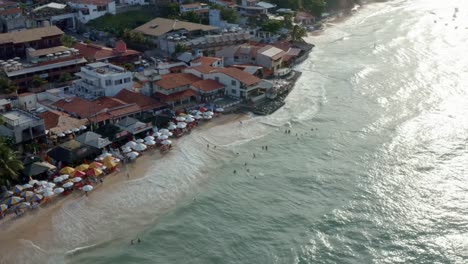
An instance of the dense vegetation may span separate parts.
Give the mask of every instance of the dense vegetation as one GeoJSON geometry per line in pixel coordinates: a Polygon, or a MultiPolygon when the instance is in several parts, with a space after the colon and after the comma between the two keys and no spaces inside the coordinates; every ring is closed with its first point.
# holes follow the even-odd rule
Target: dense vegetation
{"type": "Polygon", "coordinates": [[[133,29],[153,19],[157,16],[153,8],[148,7],[140,10],[130,11],[114,15],[109,14],[90,21],[87,25],[96,29],[102,31],[108,32],[113,34],[119,36],[123,35],[125,29],[133,29]]]}
{"type": "Polygon", "coordinates": [[[11,149],[7,142],[4,138],[0,137],[0,184],[6,184],[12,180],[17,179],[20,171],[23,170],[23,166],[21,162],[17,158],[17,153],[11,149]]]}

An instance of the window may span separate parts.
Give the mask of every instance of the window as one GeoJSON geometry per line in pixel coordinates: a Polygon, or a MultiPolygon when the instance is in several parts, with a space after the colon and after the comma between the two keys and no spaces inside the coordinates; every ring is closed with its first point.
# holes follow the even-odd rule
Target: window
{"type": "Polygon", "coordinates": [[[119,85],[122,84],[122,79],[118,79],[120,80],[115,80],[114,83],[115,85],[119,85]]]}
{"type": "Polygon", "coordinates": [[[235,86],[237,85],[237,82],[234,80],[232,80],[231,83],[234,87],[235,86]]]}
{"type": "Polygon", "coordinates": [[[132,80],[129,78],[125,78],[124,81],[124,83],[128,83],[132,80]]]}
{"type": "Polygon", "coordinates": [[[233,94],[237,94],[236,89],[231,89],[231,93],[233,94]]]}
{"type": "Polygon", "coordinates": [[[112,80],[105,80],[105,86],[109,86],[112,85],[112,80]]]}

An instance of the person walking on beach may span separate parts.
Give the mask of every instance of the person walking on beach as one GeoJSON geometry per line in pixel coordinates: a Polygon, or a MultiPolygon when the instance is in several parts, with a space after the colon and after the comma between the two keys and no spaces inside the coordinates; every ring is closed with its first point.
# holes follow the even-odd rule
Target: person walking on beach
{"type": "Polygon", "coordinates": [[[256,156],[254,152],[253,154],[253,158],[256,158],[256,156]]]}
{"type": "Polygon", "coordinates": [[[207,144],[207,149],[209,149],[209,144],[207,144]]]}
{"type": "Polygon", "coordinates": [[[265,146],[265,150],[268,151],[268,146],[265,146]]]}
{"type": "Polygon", "coordinates": [[[134,245],[134,241],[133,238],[130,242],[131,245],[134,245]]]}
{"type": "Polygon", "coordinates": [[[139,237],[137,240],[137,243],[141,243],[141,241],[139,237]]]}

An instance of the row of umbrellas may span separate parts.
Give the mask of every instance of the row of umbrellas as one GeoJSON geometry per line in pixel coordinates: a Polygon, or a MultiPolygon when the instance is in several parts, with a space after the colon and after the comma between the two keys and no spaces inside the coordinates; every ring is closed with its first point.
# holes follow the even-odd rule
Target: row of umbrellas
{"type": "Polygon", "coordinates": [[[86,130],[87,128],[87,127],[83,125],[78,128],[74,128],[71,130],[67,130],[63,132],[57,134],[58,137],[65,137],[67,135],[74,133],[78,133],[78,132],[86,130]]]}

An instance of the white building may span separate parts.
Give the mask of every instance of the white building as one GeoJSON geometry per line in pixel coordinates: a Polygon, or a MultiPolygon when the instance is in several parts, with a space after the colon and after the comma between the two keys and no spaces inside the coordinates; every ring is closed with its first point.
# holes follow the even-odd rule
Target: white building
{"type": "Polygon", "coordinates": [[[116,6],[115,1],[109,0],[73,0],[67,3],[73,9],[77,10],[77,14],[78,20],[82,23],[86,23],[92,20],[100,17],[106,14],[116,14],[116,6]]]}
{"type": "Polygon", "coordinates": [[[198,14],[203,13],[208,13],[209,8],[210,9],[208,5],[203,3],[194,3],[190,4],[186,4],[180,5],[180,13],[182,14],[188,12],[194,12],[198,14]]]}
{"type": "Polygon", "coordinates": [[[28,112],[19,109],[15,109],[6,113],[1,116],[5,124],[0,125],[0,135],[3,136],[12,138],[14,143],[16,144],[24,142],[28,142],[37,138],[45,136],[45,129],[44,120],[28,112]]]}
{"type": "Polygon", "coordinates": [[[123,0],[120,2],[128,5],[147,5],[150,3],[144,0],[123,0]]]}
{"type": "Polygon", "coordinates": [[[123,68],[114,65],[109,63],[96,62],[82,67],[80,72],[75,74],[82,78],[73,83],[76,94],[82,97],[91,99],[103,96],[113,97],[114,96],[123,89],[132,90],[133,84],[132,76],[131,72],[127,71],[123,68]]]}

